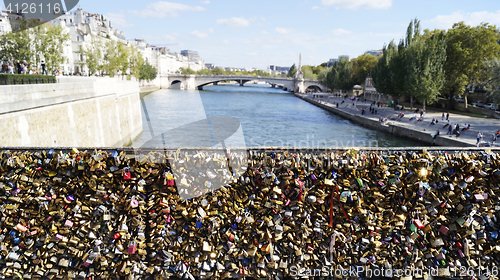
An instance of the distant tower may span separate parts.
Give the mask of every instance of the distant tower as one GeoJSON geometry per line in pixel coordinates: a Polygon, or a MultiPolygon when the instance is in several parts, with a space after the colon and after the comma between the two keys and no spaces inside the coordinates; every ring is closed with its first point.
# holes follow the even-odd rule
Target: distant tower
{"type": "Polygon", "coordinates": [[[299,64],[298,69],[296,73],[296,78],[300,80],[304,79],[303,78],[303,74],[301,68],[301,54],[299,54],[299,64]]]}

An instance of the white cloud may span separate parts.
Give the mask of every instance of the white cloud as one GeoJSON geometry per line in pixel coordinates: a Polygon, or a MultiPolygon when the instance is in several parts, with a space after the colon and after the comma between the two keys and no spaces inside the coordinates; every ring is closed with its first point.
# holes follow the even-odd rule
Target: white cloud
{"type": "Polygon", "coordinates": [[[214,33],[214,30],[211,28],[209,28],[209,33],[214,33]]]}
{"type": "Polygon", "coordinates": [[[249,26],[250,22],[246,19],[242,17],[236,18],[238,17],[235,17],[231,18],[221,19],[217,20],[217,24],[223,24],[227,26],[234,27],[249,26]]]}
{"type": "Polygon", "coordinates": [[[262,33],[260,34],[268,34],[268,32],[264,30],[260,32],[262,33]]]}
{"type": "Polygon", "coordinates": [[[325,6],[329,6],[334,5],[337,9],[341,8],[345,8],[354,10],[359,8],[372,9],[387,9],[391,7],[393,0],[322,0],[321,3],[325,6]]]}
{"type": "Polygon", "coordinates": [[[201,39],[202,38],[207,38],[209,35],[207,33],[201,32],[197,30],[194,31],[190,34],[196,37],[201,39]]]}
{"type": "Polygon", "coordinates": [[[290,29],[289,29],[277,27],[275,30],[277,30],[275,31],[281,34],[287,34],[292,32],[294,30],[290,29]]]}
{"type": "Polygon", "coordinates": [[[114,28],[124,28],[133,27],[134,25],[135,24],[128,23],[126,19],[124,14],[107,13],[105,16],[105,18],[109,20],[114,28]]]}
{"type": "Polygon", "coordinates": [[[173,17],[178,16],[178,12],[183,11],[204,11],[205,8],[198,6],[191,6],[183,4],[163,1],[152,3],[147,5],[146,8],[140,11],[135,10],[130,12],[136,15],[142,17],[148,17],[163,18],[169,16],[173,17]]]}
{"type": "Polygon", "coordinates": [[[225,40],[221,43],[225,44],[229,44],[230,42],[227,40],[225,40]]]}
{"type": "Polygon", "coordinates": [[[162,35],[161,37],[168,40],[173,41],[177,40],[175,39],[177,38],[173,35],[168,35],[169,34],[165,35],[162,35]]]}
{"type": "Polygon", "coordinates": [[[211,3],[211,1],[207,0],[203,1],[200,1],[201,4],[203,4],[207,5],[211,3]]]}
{"type": "Polygon", "coordinates": [[[352,32],[347,30],[341,29],[336,29],[332,31],[332,34],[336,36],[340,35],[344,35],[351,34],[352,32]]]}
{"type": "Polygon", "coordinates": [[[438,28],[444,29],[451,28],[453,24],[462,21],[467,25],[476,26],[483,22],[488,23],[494,25],[500,25],[500,10],[495,12],[491,12],[485,11],[479,12],[465,13],[461,11],[457,11],[449,15],[439,15],[433,19],[428,21],[433,24],[438,28]]]}
{"type": "Polygon", "coordinates": [[[310,9],[315,10],[316,10],[320,8],[319,6],[314,6],[310,9]]]}

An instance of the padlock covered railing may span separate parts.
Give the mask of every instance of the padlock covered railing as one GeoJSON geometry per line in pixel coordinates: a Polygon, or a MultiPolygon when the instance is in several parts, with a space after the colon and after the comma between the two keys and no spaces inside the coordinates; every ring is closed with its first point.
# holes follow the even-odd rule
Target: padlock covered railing
{"type": "Polygon", "coordinates": [[[46,148],[10,148],[0,152],[0,274],[9,277],[33,278],[62,276],[67,279],[95,277],[110,279],[117,277],[136,279],[177,277],[218,279],[244,277],[264,278],[310,276],[336,277],[356,266],[354,278],[367,277],[369,273],[407,273],[449,277],[496,276],[500,250],[498,242],[500,178],[500,157],[495,150],[456,148],[347,149],[343,150],[258,148],[246,149],[162,149],[64,148],[55,150],[46,148]]]}

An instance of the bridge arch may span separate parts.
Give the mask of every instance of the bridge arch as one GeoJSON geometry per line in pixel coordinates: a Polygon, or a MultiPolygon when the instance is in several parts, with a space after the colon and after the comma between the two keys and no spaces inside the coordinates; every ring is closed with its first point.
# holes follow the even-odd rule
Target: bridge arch
{"type": "Polygon", "coordinates": [[[316,91],[323,92],[323,90],[320,86],[316,85],[309,85],[306,89],[305,91],[306,93],[310,91],[314,91],[312,92],[316,91]]]}
{"type": "Polygon", "coordinates": [[[182,81],[178,80],[173,80],[175,81],[172,81],[169,88],[172,89],[182,89],[182,81]]]}

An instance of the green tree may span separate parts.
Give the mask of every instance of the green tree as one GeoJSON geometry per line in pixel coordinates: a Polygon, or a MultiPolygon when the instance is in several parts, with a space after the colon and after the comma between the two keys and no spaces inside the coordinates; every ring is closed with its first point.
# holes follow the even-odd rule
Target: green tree
{"type": "Polygon", "coordinates": [[[444,77],[443,67],[446,60],[446,42],[437,36],[429,35],[431,36],[417,36],[407,50],[407,57],[409,69],[407,79],[407,86],[412,95],[416,97],[423,102],[423,108],[425,111],[425,106],[427,102],[432,103],[437,100],[437,98],[444,83],[444,77]]]}
{"type": "Polygon", "coordinates": [[[488,61],[484,64],[487,70],[487,75],[488,75],[485,85],[486,83],[486,88],[489,93],[498,105],[500,102],[500,59],[493,59],[495,60],[488,61]]]}
{"type": "Polygon", "coordinates": [[[360,85],[364,84],[366,78],[372,71],[377,65],[378,61],[377,57],[376,57],[372,55],[363,54],[352,61],[353,65],[353,82],[356,84],[360,85]]]}
{"type": "Polygon", "coordinates": [[[87,67],[89,72],[89,76],[94,75],[97,71],[101,71],[103,69],[102,62],[103,57],[102,52],[102,44],[99,38],[92,36],[89,44],[84,47],[81,44],[77,52],[79,54],[81,59],[77,63],[82,67],[87,67]]]}
{"type": "Polygon", "coordinates": [[[41,40],[44,47],[42,53],[42,55],[45,61],[47,68],[51,70],[59,68],[62,64],[68,60],[64,55],[64,51],[63,50],[64,46],[68,45],[70,37],[59,24],[54,26],[47,26],[45,36],[43,36],[41,40]]]}
{"type": "Polygon", "coordinates": [[[398,55],[396,46],[392,40],[388,45],[383,47],[382,54],[381,58],[378,61],[377,66],[373,69],[373,73],[372,77],[374,85],[379,93],[387,94],[396,97],[400,95],[400,93],[397,93],[396,88],[394,81],[393,72],[391,68],[391,62],[394,57],[398,55]]]}
{"type": "Polygon", "coordinates": [[[141,53],[136,47],[130,45],[129,50],[129,64],[128,68],[130,69],[130,74],[134,76],[138,80],[140,76],[140,66],[144,64],[144,60],[141,53]]]}
{"type": "Polygon", "coordinates": [[[347,58],[343,57],[338,61],[336,61],[333,65],[326,73],[321,72],[319,76],[319,80],[323,85],[332,90],[337,89],[347,91],[351,90],[354,84],[353,82],[353,78],[352,63],[347,58]]]}
{"type": "Polygon", "coordinates": [[[312,66],[302,66],[302,70],[304,79],[312,79],[316,80],[318,78],[317,74],[314,73],[313,68],[312,66]]]}
{"type": "Polygon", "coordinates": [[[150,81],[155,79],[157,75],[157,71],[152,65],[151,66],[147,60],[140,68],[139,71],[140,75],[139,76],[139,80],[143,80],[150,81]]]}
{"type": "Polygon", "coordinates": [[[0,36],[0,58],[5,61],[11,58],[21,61],[26,60],[28,65],[32,65],[36,60],[35,58],[33,34],[33,27],[35,27],[35,23],[33,21],[29,21],[21,20],[18,28],[14,28],[13,32],[5,33],[0,36]]]}
{"type": "Polygon", "coordinates": [[[500,51],[500,46],[498,42],[500,38],[499,30],[494,26],[484,23],[476,27],[472,27],[464,24],[463,22],[453,24],[455,25],[445,33],[443,31],[440,35],[444,35],[447,43],[446,49],[447,59],[444,66],[444,70],[446,79],[442,92],[449,97],[451,106],[453,106],[452,102],[454,94],[463,95],[465,100],[465,104],[467,104],[466,86],[476,86],[482,83],[487,77],[487,69],[484,63],[499,57],[500,51]]]}
{"type": "Polygon", "coordinates": [[[297,69],[294,63],[290,68],[288,72],[287,78],[288,77],[295,78],[296,72],[297,74],[297,69]]]}

